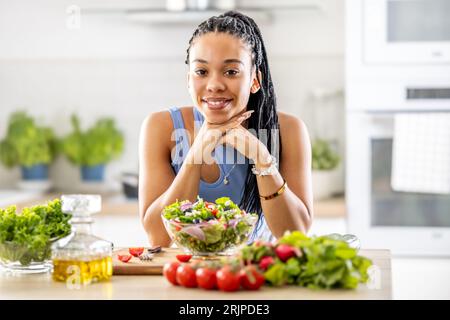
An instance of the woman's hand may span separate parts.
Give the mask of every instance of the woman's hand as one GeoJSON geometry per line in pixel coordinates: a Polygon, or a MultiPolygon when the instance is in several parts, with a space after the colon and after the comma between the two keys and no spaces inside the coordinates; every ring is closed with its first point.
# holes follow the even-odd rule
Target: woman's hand
{"type": "Polygon", "coordinates": [[[250,110],[236,115],[224,123],[219,124],[215,124],[204,121],[194,140],[194,141],[190,149],[186,160],[191,164],[203,164],[201,163],[211,164],[215,162],[212,156],[212,152],[219,143],[225,134],[231,130],[239,127],[244,121],[250,117],[254,110],[250,110]]]}
{"type": "Polygon", "coordinates": [[[218,143],[224,143],[230,145],[238,151],[243,155],[254,162],[254,163],[257,168],[266,167],[270,166],[270,153],[267,148],[256,136],[251,133],[244,127],[241,124],[228,130],[218,143]]]}

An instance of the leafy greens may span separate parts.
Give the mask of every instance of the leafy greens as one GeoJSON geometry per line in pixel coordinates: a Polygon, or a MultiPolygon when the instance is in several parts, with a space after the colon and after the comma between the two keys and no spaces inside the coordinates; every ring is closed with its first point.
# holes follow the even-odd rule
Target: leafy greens
{"type": "Polygon", "coordinates": [[[274,263],[269,266],[265,272],[265,278],[268,283],[272,285],[277,286],[288,284],[297,285],[314,289],[331,289],[335,288],[352,289],[356,288],[358,284],[367,282],[369,279],[367,270],[372,264],[371,260],[358,255],[356,249],[350,247],[345,241],[333,239],[327,236],[309,237],[298,231],[288,232],[275,244],[268,244],[257,241],[241,250],[242,259],[251,263],[259,263],[263,257],[270,256],[274,258],[274,263]],[[291,257],[283,262],[276,250],[281,245],[286,245],[296,252],[295,256],[291,257]]]}
{"type": "Polygon", "coordinates": [[[43,261],[50,258],[50,248],[51,242],[68,235],[72,231],[69,222],[71,215],[62,212],[60,198],[49,202],[45,205],[38,205],[31,207],[24,208],[20,214],[16,212],[16,206],[10,206],[5,209],[0,209],[0,260],[7,261],[18,261],[23,265],[28,265],[33,261],[43,261]]]}

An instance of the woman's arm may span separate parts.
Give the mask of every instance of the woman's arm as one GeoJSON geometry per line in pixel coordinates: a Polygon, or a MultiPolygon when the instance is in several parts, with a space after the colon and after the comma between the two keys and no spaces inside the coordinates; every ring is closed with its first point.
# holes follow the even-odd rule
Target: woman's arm
{"type": "MultiPolygon", "coordinates": [[[[257,176],[257,182],[260,195],[267,196],[275,193],[283,184],[283,176],[288,186],[283,194],[270,200],[261,200],[261,205],[268,225],[274,236],[280,237],[288,230],[299,230],[306,233],[311,226],[313,213],[313,202],[311,178],[311,146],[307,129],[303,122],[295,117],[290,115],[279,113],[282,147],[282,153],[280,171],[268,176],[257,176]]],[[[270,154],[265,145],[255,136],[242,126],[230,131],[221,140],[232,146],[248,158],[253,160],[258,169],[269,165],[264,163],[270,154]]]]}
{"type": "MultiPolygon", "coordinates": [[[[261,200],[262,209],[264,213],[267,223],[274,236],[278,238],[283,235],[286,230],[298,230],[307,233],[312,223],[313,215],[313,202],[311,168],[311,146],[308,131],[305,124],[299,119],[293,116],[284,114],[282,122],[280,116],[280,125],[282,144],[282,154],[279,172],[273,175],[263,176],[257,176],[257,181],[260,195],[265,196],[272,194],[278,190],[283,184],[283,176],[287,183],[287,187],[282,195],[269,200],[261,200]]],[[[256,167],[264,164],[256,162],[256,167]]],[[[260,159],[266,159],[264,156],[260,159]]]]}
{"type": "Polygon", "coordinates": [[[171,242],[170,238],[165,229],[161,218],[161,214],[164,207],[176,201],[177,199],[182,200],[186,199],[195,200],[198,193],[198,188],[200,177],[200,165],[194,164],[188,164],[189,161],[184,161],[176,177],[170,164],[171,160],[171,156],[170,143],[173,130],[173,126],[166,111],[154,113],[146,118],[143,123],[140,131],[139,152],[139,208],[141,221],[152,245],[169,246],[171,242]]]}

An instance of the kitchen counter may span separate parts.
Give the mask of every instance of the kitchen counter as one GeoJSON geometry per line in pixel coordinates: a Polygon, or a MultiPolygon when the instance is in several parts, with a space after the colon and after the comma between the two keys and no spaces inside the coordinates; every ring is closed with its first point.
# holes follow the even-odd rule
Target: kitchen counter
{"type": "Polygon", "coordinates": [[[172,285],[162,276],[113,276],[112,281],[91,284],[80,288],[71,288],[64,283],[55,282],[51,279],[51,274],[15,275],[8,272],[0,271],[0,300],[7,299],[48,299],[55,300],[66,299],[70,300],[87,299],[121,299],[125,300],[132,299],[142,299],[157,300],[162,299],[173,300],[177,299],[208,300],[222,299],[253,300],[298,300],[321,299],[392,299],[391,272],[391,258],[389,250],[361,250],[360,254],[371,259],[375,265],[374,272],[370,273],[373,277],[369,284],[361,285],[355,290],[313,290],[291,286],[287,286],[278,288],[266,287],[258,291],[241,291],[229,293],[199,289],[189,289],[172,285]]]}

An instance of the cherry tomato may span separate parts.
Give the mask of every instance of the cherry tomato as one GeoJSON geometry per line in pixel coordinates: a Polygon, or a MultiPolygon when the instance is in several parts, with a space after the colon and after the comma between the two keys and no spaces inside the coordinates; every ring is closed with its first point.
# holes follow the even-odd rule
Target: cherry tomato
{"type": "Polygon", "coordinates": [[[199,288],[200,287],[204,289],[208,289],[208,290],[216,288],[217,286],[216,270],[209,268],[204,267],[196,270],[196,277],[199,288]]]}
{"type": "Polygon", "coordinates": [[[225,291],[237,291],[240,287],[240,282],[239,273],[232,270],[230,266],[225,266],[223,267],[217,271],[216,275],[217,279],[217,285],[220,290],[225,291]]]}
{"type": "Polygon", "coordinates": [[[245,267],[240,271],[240,285],[247,290],[257,290],[265,283],[265,279],[263,274],[258,271],[254,266],[250,265],[245,267]]]}
{"type": "Polygon", "coordinates": [[[132,256],[137,257],[139,257],[144,252],[144,248],[142,247],[131,247],[133,248],[129,248],[129,252],[132,256]]]}
{"type": "Polygon", "coordinates": [[[192,257],[192,255],[188,254],[179,254],[181,255],[176,255],[176,258],[179,260],[177,261],[184,262],[189,262],[192,257]]]}
{"type": "Polygon", "coordinates": [[[178,285],[178,283],[176,279],[176,274],[177,270],[180,265],[181,264],[177,261],[171,261],[173,262],[166,263],[163,268],[163,274],[169,282],[175,285],[178,285]]]}
{"type": "Polygon", "coordinates": [[[118,255],[118,259],[123,262],[126,263],[132,258],[132,256],[127,254],[123,255],[118,255]]]}
{"type": "Polygon", "coordinates": [[[192,288],[197,287],[196,272],[196,271],[191,265],[187,264],[182,264],[177,268],[176,275],[176,281],[181,285],[185,287],[192,288]]]}

